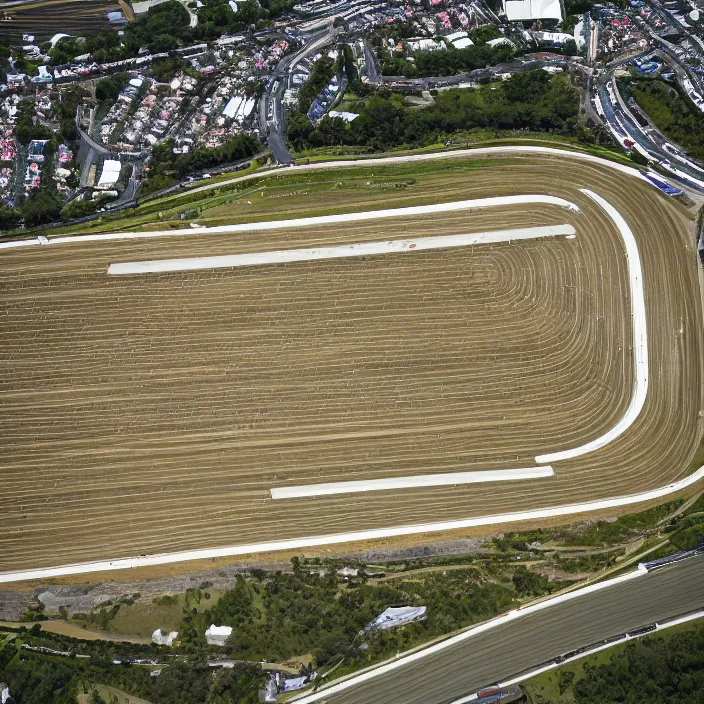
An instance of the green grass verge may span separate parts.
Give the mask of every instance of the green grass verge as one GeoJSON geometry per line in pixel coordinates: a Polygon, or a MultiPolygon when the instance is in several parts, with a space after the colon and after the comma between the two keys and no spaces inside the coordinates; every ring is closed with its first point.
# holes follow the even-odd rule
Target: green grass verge
{"type": "MultiPolygon", "coordinates": [[[[158,197],[148,197],[134,209],[104,216],[98,220],[76,226],[54,229],[51,234],[71,234],[141,229],[182,228],[195,219],[206,225],[226,224],[292,217],[306,217],[358,210],[363,207],[358,198],[348,202],[335,197],[336,208],[324,203],[297,204],[291,212],[281,215],[283,201],[272,202],[266,197],[274,193],[270,190],[253,209],[243,200],[260,186],[271,189],[297,186],[296,190],[314,191],[321,189],[321,180],[331,188],[341,181],[343,188],[359,188],[359,183],[368,179],[370,175],[351,165],[349,170],[341,167],[333,172],[287,172],[283,170],[263,171],[253,166],[249,170],[232,174],[221,174],[205,182],[201,181],[179,191],[158,197]],[[236,207],[216,212],[222,219],[214,221],[215,212],[203,213],[228,203],[236,203],[236,207]],[[185,212],[185,220],[180,220],[180,212],[185,212]]],[[[470,142],[454,141],[452,147],[436,144],[417,149],[398,149],[376,155],[358,152],[343,154],[338,147],[300,157],[308,163],[314,164],[331,160],[354,161],[360,158],[378,158],[450,151],[466,146],[479,147],[531,145],[544,146],[588,153],[627,165],[634,165],[625,156],[598,146],[586,146],[564,137],[544,135],[496,138],[490,133],[482,133],[481,140],[470,142]]],[[[448,152],[448,160],[371,167],[377,183],[382,179],[427,177],[432,174],[467,168],[469,162],[451,158],[448,152]]],[[[470,164],[482,165],[490,162],[475,158],[470,164]]],[[[371,197],[369,210],[373,208],[375,202],[387,199],[371,197]]],[[[503,160],[508,167],[510,157],[503,160]]],[[[422,184],[415,190],[422,192],[422,184]]]]}

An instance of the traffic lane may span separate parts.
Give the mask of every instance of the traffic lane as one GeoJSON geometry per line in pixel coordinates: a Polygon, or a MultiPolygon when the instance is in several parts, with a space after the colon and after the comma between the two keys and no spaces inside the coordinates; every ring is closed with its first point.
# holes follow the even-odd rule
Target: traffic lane
{"type": "Polygon", "coordinates": [[[529,615],[463,641],[454,646],[347,690],[323,699],[326,704],[447,704],[484,686],[510,677],[565,653],[655,621],[664,621],[704,606],[704,557],[697,557],[622,584],[529,615]]]}
{"type": "Polygon", "coordinates": [[[294,161],[293,157],[288,150],[282,137],[278,132],[272,131],[268,138],[268,145],[271,150],[276,162],[284,164],[291,163],[294,161]]]}

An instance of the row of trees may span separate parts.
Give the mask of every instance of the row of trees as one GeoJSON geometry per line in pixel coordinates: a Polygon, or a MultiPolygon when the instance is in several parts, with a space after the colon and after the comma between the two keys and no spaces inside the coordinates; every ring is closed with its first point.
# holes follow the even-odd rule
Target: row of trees
{"type": "Polygon", "coordinates": [[[143,185],[143,192],[151,192],[168,186],[179,181],[188,174],[222,165],[239,161],[253,156],[259,151],[260,147],[258,140],[252,134],[240,134],[229,138],[222,146],[213,149],[197,148],[188,154],[178,155],[173,153],[173,141],[169,140],[154,146],[149,164],[149,175],[143,185]]]}
{"type": "Polygon", "coordinates": [[[232,658],[280,660],[306,652],[313,653],[319,665],[332,664],[344,656],[347,668],[356,669],[434,637],[491,617],[514,606],[518,598],[548,593],[554,588],[545,578],[521,567],[514,570],[512,579],[501,583],[488,579],[478,570],[470,567],[445,573],[424,574],[422,579],[399,578],[373,586],[360,579],[348,584],[340,579],[332,568],[324,574],[309,573],[294,562],[294,572],[269,575],[259,572],[251,578],[238,577],[235,587],[224,594],[215,606],[202,613],[186,612],[179,628],[180,635],[187,647],[198,647],[204,643],[204,631],[210,623],[233,626],[233,634],[225,652],[232,658]],[[365,626],[388,606],[423,605],[428,607],[427,620],[396,629],[360,635],[365,626]],[[369,647],[363,649],[359,647],[364,641],[369,647]]]}
{"type": "Polygon", "coordinates": [[[234,13],[226,0],[206,0],[198,12],[199,24],[195,27],[190,27],[190,16],[185,7],[175,0],[170,0],[150,8],[146,14],[125,26],[122,36],[112,29],[102,31],[84,38],[63,38],[51,49],[49,44],[43,47],[49,53],[52,65],[61,65],[69,62],[76,56],[88,53],[98,62],[109,62],[137,56],[140,48],[146,46],[152,54],[169,51],[179,46],[217,37],[224,33],[241,31],[252,25],[270,20],[291,9],[295,0],[247,0],[238,3],[238,10],[234,13]]]}
{"type": "Polygon", "coordinates": [[[342,119],[326,117],[314,128],[303,115],[292,113],[289,119],[287,131],[289,141],[295,150],[300,151],[315,147],[343,145],[365,145],[374,150],[384,150],[394,146],[428,144],[458,131],[479,127],[568,132],[575,130],[579,106],[579,95],[562,76],[552,76],[541,70],[516,75],[497,86],[495,90],[450,90],[438,94],[433,105],[422,109],[407,109],[397,97],[377,95],[362,104],[358,118],[348,125],[342,119]]]}

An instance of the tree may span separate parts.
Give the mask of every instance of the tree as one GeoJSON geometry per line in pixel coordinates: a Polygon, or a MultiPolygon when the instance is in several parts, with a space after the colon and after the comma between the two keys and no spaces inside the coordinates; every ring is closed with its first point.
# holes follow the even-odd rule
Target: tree
{"type": "Polygon", "coordinates": [[[307,116],[298,110],[294,110],[288,115],[287,124],[287,137],[289,142],[296,151],[301,151],[305,148],[313,128],[307,116]]]}
{"type": "Polygon", "coordinates": [[[149,42],[148,46],[150,53],[160,53],[167,52],[177,47],[178,45],[176,38],[168,34],[158,34],[149,42]]]}
{"type": "Polygon", "coordinates": [[[257,0],[245,0],[247,1],[238,3],[238,10],[235,17],[246,25],[254,24],[260,19],[260,8],[257,0]]]}
{"type": "Polygon", "coordinates": [[[492,24],[487,24],[472,30],[469,34],[470,37],[475,44],[484,44],[489,41],[500,37],[501,35],[496,25],[492,24]]]}
{"type": "Polygon", "coordinates": [[[543,576],[528,570],[524,567],[520,567],[513,575],[512,580],[514,586],[519,596],[537,596],[549,592],[549,583],[547,578],[543,576]]]}
{"type": "Polygon", "coordinates": [[[41,187],[34,193],[29,196],[20,207],[21,212],[27,226],[34,226],[42,224],[50,223],[58,218],[62,209],[62,199],[56,191],[52,192],[47,188],[41,187]]]}
{"type": "Polygon", "coordinates": [[[8,230],[13,228],[18,224],[21,217],[19,213],[15,209],[11,209],[3,205],[4,206],[0,206],[0,230],[8,230]]]}
{"type": "Polygon", "coordinates": [[[96,100],[100,101],[104,101],[108,100],[114,102],[117,98],[120,92],[127,84],[130,77],[128,73],[117,73],[98,81],[96,85],[96,100]]]}

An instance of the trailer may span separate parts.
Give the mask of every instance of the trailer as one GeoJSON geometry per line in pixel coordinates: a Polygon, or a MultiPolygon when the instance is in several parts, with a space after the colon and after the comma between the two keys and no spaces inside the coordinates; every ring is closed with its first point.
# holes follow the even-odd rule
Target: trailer
{"type": "Polygon", "coordinates": [[[647,172],[644,177],[660,190],[671,197],[678,196],[683,194],[682,190],[668,183],[653,172],[647,172]]]}

